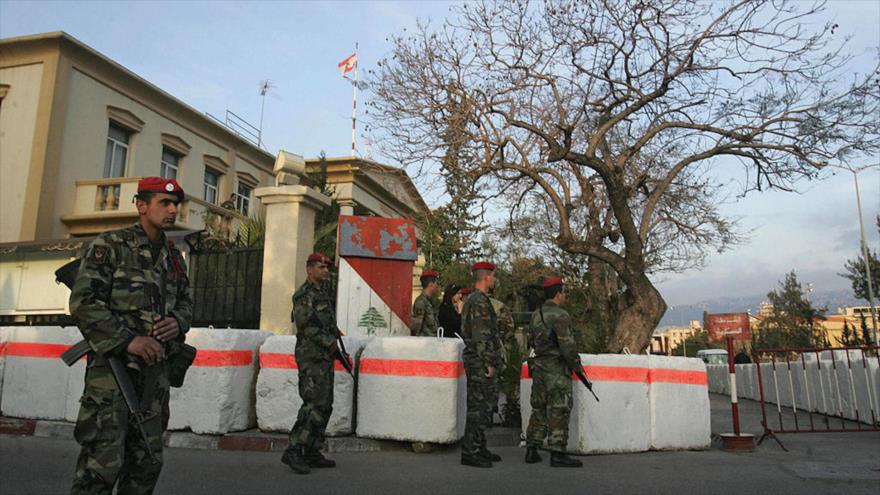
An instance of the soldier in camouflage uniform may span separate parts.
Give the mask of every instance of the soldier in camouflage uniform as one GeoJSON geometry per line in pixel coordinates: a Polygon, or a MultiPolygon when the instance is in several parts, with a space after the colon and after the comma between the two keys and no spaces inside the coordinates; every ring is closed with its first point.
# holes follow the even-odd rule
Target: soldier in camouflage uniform
{"type": "Polygon", "coordinates": [[[165,237],[164,230],[174,227],[178,205],[185,194],[176,181],[152,177],[139,181],[136,199],[139,221],[131,227],[100,234],[87,249],[70,296],[70,310],[90,347],[83,395],[74,435],[81,448],[71,494],[111,494],[115,484],[118,494],[152,493],[162,468],[162,436],[169,419],[169,383],[166,357],[176,352],[190,326],[192,306],[185,266],[180,253],[165,237]],[[125,365],[146,413],[143,428],[158,462],[154,464],[149,458],[144,442],[129,418],[129,413],[107,361],[112,357],[119,358],[125,365]],[[145,388],[153,390],[152,397],[144,397],[145,388]]]}
{"type": "MultiPolygon", "coordinates": [[[[518,371],[523,363],[514,363],[508,362],[509,357],[519,354],[514,351],[519,345],[516,339],[514,322],[512,314],[510,310],[504,303],[497,299],[490,297],[490,301],[497,318],[497,324],[498,332],[502,345],[502,360],[504,369],[515,367],[518,371]]],[[[519,396],[518,385],[507,392],[511,392],[506,399],[507,403],[504,410],[508,413],[514,409],[518,410],[519,396]]],[[[501,385],[500,379],[496,379],[493,389],[493,410],[497,412],[501,385]]]]}
{"type": "Polygon", "coordinates": [[[572,390],[572,374],[581,364],[571,326],[570,316],[561,306],[565,301],[564,284],[560,278],[551,278],[543,284],[545,299],[544,305],[532,314],[528,336],[529,346],[535,353],[529,359],[529,370],[533,380],[531,395],[532,412],[527,431],[527,441],[526,463],[536,463],[542,460],[538,452],[546,438],[551,454],[551,467],[581,467],[582,462],[565,454],[568,438],[569,419],[573,403],[572,390]]]}
{"type": "Polygon", "coordinates": [[[494,388],[501,362],[501,344],[497,326],[497,319],[488,295],[495,283],[494,275],[495,265],[487,262],[480,262],[473,265],[472,269],[475,277],[475,289],[468,298],[462,310],[462,335],[465,345],[463,356],[465,370],[467,378],[467,404],[466,427],[461,446],[461,464],[470,466],[487,468],[492,466],[492,462],[499,462],[501,458],[487,449],[486,445],[485,430],[491,425],[492,403],[494,388]]]}
{"type": "Polygon", "coordinates": [[[438,326],[436,312],[431,299],[438,287],[437,279],[438,273],[432,270],[424,270],[420,277],[422,292],[414,301],[410,328],[412,336],[437,336],[438,326]]]}
{"type": "Polygon", "coordinates": [[[323,446],[326,427],[332,412],[334,376],[334,361],[339,350],[336,341],[338,333],[335,316],[335,297],[329,277],[331,260],[323,254],[313,253],[307,260],[307,281],[294,293],[292,318],[297,330],[297,341],[295,351],[299,380],[298,388],[302,403],[296,421],[289,434],[289,445],[282,457],[282,461],[298,474],[308,474],[311,468],[328,468],[337,466],[335,461],[325,458],[320,451],[323,446]]]}

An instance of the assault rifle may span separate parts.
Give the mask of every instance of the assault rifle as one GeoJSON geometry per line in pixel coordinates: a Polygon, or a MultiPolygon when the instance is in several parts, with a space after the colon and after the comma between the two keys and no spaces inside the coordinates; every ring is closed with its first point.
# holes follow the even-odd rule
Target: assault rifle
{"type": "Polygon", "coordinates": [[[342,338],[342,333],[337,327],[337,335],[336,339],[337,345],[337,353],[336,358],[347,372],[350,376],[354,377],[351,357],[348,353],[345,347],[344,342],[342,338]]]}

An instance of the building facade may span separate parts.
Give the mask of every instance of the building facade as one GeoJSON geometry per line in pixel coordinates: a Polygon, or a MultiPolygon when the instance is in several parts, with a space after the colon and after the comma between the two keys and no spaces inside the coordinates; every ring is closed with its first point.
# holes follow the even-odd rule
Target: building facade
{"type": "Polygon", "coordinates": [[[230,229],[231,222],[259,214],[262,208],[252,191],[272,183],[274,156],[214,119],[198,111],[101,54],[63,32],[0,39],[0,183],[0,317],[21,314],[59,313],[66,309],[66,290],[58,286],[34,292],[52,278],[52,272],[71,258],[89,237],[106,230],[129,225],[138,218],[133,199],[138,180],[146,175],[176,178],[187,193],[175,228],[186,232],[210,227],[230,229]],[[237,196],[233,202],[227,202],[234,192],[237,196]]]}

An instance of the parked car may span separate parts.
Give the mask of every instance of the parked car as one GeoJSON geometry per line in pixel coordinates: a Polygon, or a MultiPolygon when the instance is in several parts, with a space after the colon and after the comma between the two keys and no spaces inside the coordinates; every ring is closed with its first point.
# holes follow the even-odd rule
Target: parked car
{"type": "Polygon", "coordinates": [[[700,358],[707,364],[728,364],[728,354],[726,350],[722,349],[705,349],[697,351],[696,357],[700,358]]]}

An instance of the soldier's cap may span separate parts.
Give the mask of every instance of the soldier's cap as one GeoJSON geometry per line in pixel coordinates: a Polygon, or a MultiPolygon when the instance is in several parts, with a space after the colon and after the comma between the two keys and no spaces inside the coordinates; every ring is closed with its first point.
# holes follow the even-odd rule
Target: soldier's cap
{"type": "Polygon", "coordinates": [[[437,278],[440,274],[434,270],[428,269],[422,272],[420,276],[420,279],[429,278],[437,278]]]}
{"type": "Polygon", "coordinates": [[[474,263],[472,267],[472,271],[484,270],[495,271],[496,265],[490,262],[480,262],[474,263]]]}
{"type": "Polygon", "coordinates": [[[327,264],[331,264],[331,259],[325,255],[321,253],[312,253],[307,257],[307,262],[322,262],[327,264]]]}
{"type": "Polygon", "coordinates": [[[465,287],[460,289],[460,293],[464,296],[466,296],[470,294],[471,293],[471,289],[467,287],[465,287]]]}
{"type": "Polygon", "coordinates": [[[564,281],[560,278],[556,277],[557,278],[551,278],[547,280],[542,284],[542,288],[547,288],[552,287],[558,285],[564,285],[564,281]]]}
{"type": "Polygon", "coordinates": [[[184,197],[184,191],[177,181],[174,179],[167,179],[160,177],[152,176],[154,177],[145,177],[138,182],[137,194],[149,192],[154,193],[162,193],[177,195],[178,201],[183,201],[184,197]]]}

